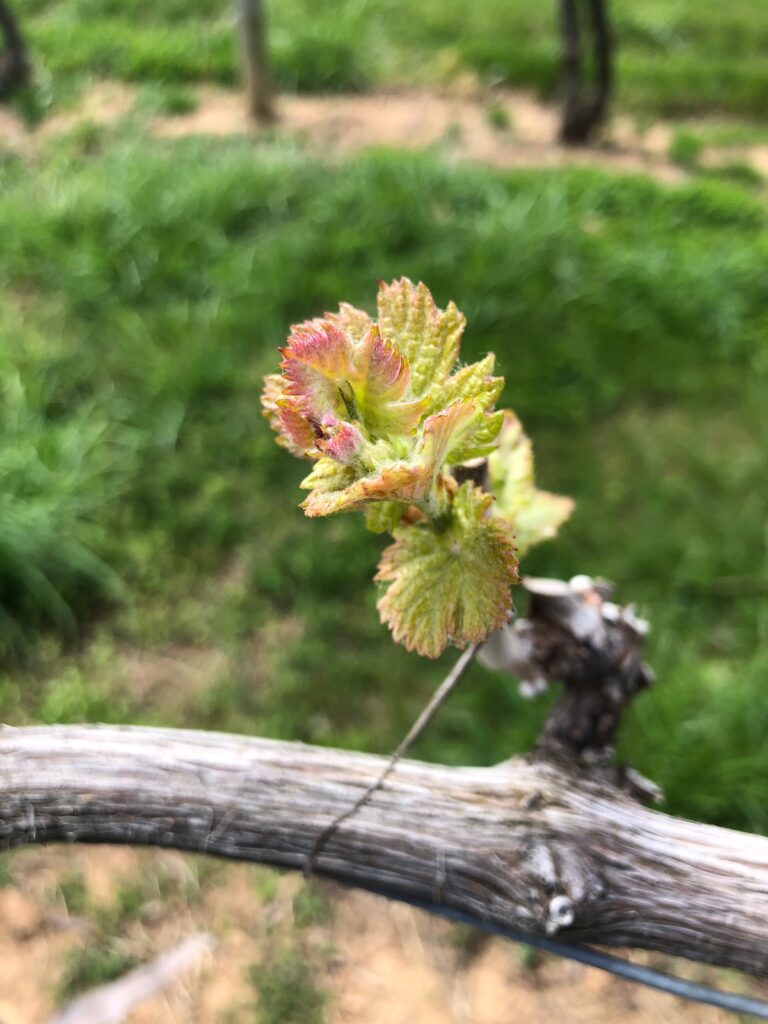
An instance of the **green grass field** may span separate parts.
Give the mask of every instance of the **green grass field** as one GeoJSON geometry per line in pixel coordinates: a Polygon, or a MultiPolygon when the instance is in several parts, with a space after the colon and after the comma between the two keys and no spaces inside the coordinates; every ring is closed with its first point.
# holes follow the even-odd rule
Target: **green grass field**
{"type": "MultiPolygon", "coordinates": [[[[485,83],[531,87],[543,96],[552,96],[559,75],[555,0],[539,5],[520,0],[483,0],[470,6],[455,0],[287,0],[267,3],[271,53],[276,77],[281,87],[306,91],[354,91],[401,84],[444,83],[470,73],[485,83]]],[[[141,0],[17,0],[16,5],[36,59],[42,64],[39,87],[45,104],[65,99],[83,76],[99,75],[134,81],[234,83],[237,71],[231,0],[170,0],[160,5],[141,0]]],[[[720,112],[764,120],[768,90],[768,69],[764,57],[768,41],[768,15],[757,0],[733,0],[728,4],[697,4],[690,0],[612,0],[613,23],[618,43],[618,106],[651,116],[720,112]]]]}
{"type": "MultiPolygon", "coordinates": [[[[257,404],[262,373],[274,369],[289,323],[347,300],[370,308],[377,278],[405,274],[426,280],[442,304],[453,297],[469,318],[465,358],[493,349],[507,380],[505,400],[517,410],[536,442],[541,483],[577,498],[578,511],[559,539],[526,559],[529,574],[606,574],[654,620],[650,657],[660,681],[626,722],[622,753],[666,789],[672,811],[743,828],[767,831],[768,739],[768,492],[765,485],[768,450],[768,236],[763,195],[710,181],[673,189],[591,170],[504,173],[442,163],[439,154],[369,153],[344,164],[323,164],[285,143],[233,140],[159,142],[128,125],[59,139],[40,150],[34,166],[11,156],[0,161],[0,364],[2,375],[0,545],[3,670],[0,680],[0,721],[122,720],[220,728],[386,751],[393,747],[452,659],[430,664],[395,647],[377,620],[372,575],[382,544],[354,515],[309,522],[297,508],[304,467],[276,447],[257,404]],[[182,675],[155,699],[131,684],[125,666],[138,652],[215,666],[205,687],[186,685],[182,675]]],[[[513,682],[475,668],[416,750],[420,756],[489,763],[530,745],[548,703],[518,698],[513,682]]],[[[43,24],[73,5],[37,5],[34,17],[43,24]]]]}

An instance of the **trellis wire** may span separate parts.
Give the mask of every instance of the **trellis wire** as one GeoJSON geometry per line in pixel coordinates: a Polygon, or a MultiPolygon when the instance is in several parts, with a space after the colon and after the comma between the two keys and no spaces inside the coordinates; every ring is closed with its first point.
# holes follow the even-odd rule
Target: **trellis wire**
{"type": "Polygon", "coordinates": [[[591,947],[574,945],[527,933],[483,919],[441,904],[390,892],[385,888],[356,881],[355,887],[390,900],[400,902],[453,922],[469,925],[489,934],[498,936],[603,970],[622,978],[692,1001],[717,1007],[735,1013],[750,1015],[768,1021],[768,1001],[721,990],[687,980],[601,952],[591,947]]]}
{"type": "MultiPolygon", "coordinates": [[[[755,998],[713,988],[607,954],[587,946],[577,946],[530,934],[491,922],[445,905],[390,892],[384,888],[356,880],[355,886],[370,893],[401,902],[454,922],[466,924],[486,932],[600,969],[619,977],[692,1001],[717,1007],[732,1012],[768,1020],[768,1002],[755,998]]],[[[390,775],[399,761],[455,688],[474,659],[479,645],[471,645],[459,658],[380,774],[350,809],[337,817],[318,837],[304,865],[305,877],[314,870],[318,855],[338,828],[362,808],[390,775]]]]}

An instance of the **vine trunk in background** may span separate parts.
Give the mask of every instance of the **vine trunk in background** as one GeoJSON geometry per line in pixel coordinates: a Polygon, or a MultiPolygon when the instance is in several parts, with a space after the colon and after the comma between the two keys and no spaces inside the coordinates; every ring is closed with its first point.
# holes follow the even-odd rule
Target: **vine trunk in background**
{"type": "Polygon", "coordinates": [[[440,311],[426,285],[404,278],[379,287],[376,322],[365,312],[343,303],[338,312],[294,326],[282,351],[281,373],[266,376],[262,403],[281,446],[315,464],[301,486],[310,493],[301,506],[309,517],[325,516],[344,510],[361,509],[370,531],[391,534],[395,541],[383,553],[375,579],[385,587],[377,608],[397,641],[427,657],[437,657],[450,642],[460,648],[483,640],[507,621],[512,610],[511,587],[518,582],[518,557],[535,544],[553,536],[574,508],[571,499],[540,491],[534,486],[532,446],[514,413],[494,409],[505,379],[494,375],[495,355],[462,367],[457,361],[466,320],[453,303],[440,311]]]}

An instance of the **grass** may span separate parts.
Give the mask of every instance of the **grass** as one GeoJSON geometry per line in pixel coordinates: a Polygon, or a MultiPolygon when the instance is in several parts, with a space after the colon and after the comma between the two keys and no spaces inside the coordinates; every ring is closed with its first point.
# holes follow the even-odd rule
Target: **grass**
{"type": "Polygon", "coordinates": [[[113,902],[106,904],[93,902],[85,879],[81,873],[71,872],[59,880],[57,895],[63,900],[67,914],[91,920],[93,928],[82,942],[69,949],[63,958],[60,975],[55,988],[57,1001],[62,1004],[91,989],[120,978],[138,965],[139,961],[125,935],[126,928],[139,916],[141,905],[135,895],[140,889],[138,882],[124,882],[117,888],[113,902]]]}
{"type": "Polygon", "coordinates": [[[293,921],[296,928],[308,928],[314,926],[327,926],[334,920],[335,908],[332,902],[315,881],[308,880],[296,894],[292,902],[293,921]]]}
{"type": "Polygon", "coordinates": [[[61,976],[57,989],[57,998],[63,1002],[71,999],[89,990],[116,980],[126,974],[137,966],[138,962],[132,954],[118,947],[110,946],[106,948],[100,942],[71,949],[65,957],[61,976]]]}
{"type": "Polygon", "coordinates": [[[81,872],[70,872],[58,882],[59,891],[68,915],[75,917],[83,916],[90,908],[90,899],[87,884],[81,872]]]}
{"type": "Polygon", "coordinates": [[[258,1024],[323,1024],[326,1018],[324,1011],[327,996],[318,985],[315,969],[304,951],[294,947],[281,946],[251,971],[251,980],[258,997],[255,1020],[258,1024]]]}
{"type": "Polygon", "coordinates": [[[199,104],[199,98],[191,88],[171,82],[145,85],[141,90],[137,99],[137,111],[145,114],[176,117],[187,116],[196,110],[199,104]]]}
{"type": "Polygon", "coordinates": [[[761,189],[764,184],[763,176],[752,164],[738,160],[725,160],[721,157],[717,162],[703,160],[707,147],[707,139],[718,136],[701,130],[692,131],[688,128],[679,128],[674,132],[668,148],[668,159],[692,174],[699,174],[709,179],[730,182],[748,189],[761,189]]]}
{"type": "Polygon", "coordinates": [[[686,129],[680,129],[675,132],[670,144],[668,154],[670,160],[687,170],[692,171],[697,170],[704,148],[704,142],[699,134],[686,129]]]}
{"type": "MultiPolygon", "coordinates": [[[[271,59],[279,86],[302,91],[360,91],[379,85],[435,83],[473,75],[487,83],[529,87],[544,96],[552,96],[558,81],[558,43],[555,4],[531,4],[521,0],[484,0],[469,7],[458,0],[426,0],[419,4],[393,0],[289,0],[268,5],[271,59]]],[[[618,105],[626,110],[667,115],[721,112],[764,120],[768,71],[763,58],[768,39],[768,13],[757,0],[737,0],[727,5],[699,5],[692,0],[664,3],[659,0],[614,0],[611,7],[618,47],[618,105]]],[[[136,0],[18,0],[19,15],[41,71],[41,90],[67,97],[78,78],[95,74],[134,81],[235,83],[237,76],[232,7],[227,0],[193,0],[188,5],[172,2],[159,5],[136,0]]]]}
{"type": "MultiPolygon", "coordinates": [[[[191,904],[200,898],[200,875],[183,879],[166,868],[127,876],[117,880],[109,901],[94,900],[82,873],[71,872],[59,880],[57,895],[63,902],[68,914],[82,918],[91,924],[83,939],[66,953],[56,988],[57,1002],[62,1003],[88,990],[123,976],[139,964],[142,958],[138,954],[148,927],[156,925],[167,915],[182,911],[188,913],[191,904]]],[[[189,863],[194,868],[195,860],[189,863]]]]}
{"type": "MultiPolygon", "coordinates": [[[[536,440],[542,485],[576,496],[579,510],[559,541],[532,554],[523,568],[541,574],[601,573],[618,580],[622,599],[636,599],[655,622],[650,652],[660,683],[639,703],[624,732],[622,753],[666,788],[671,811],[744,828],[768,831],[765,678],[768,626],[765,477],[767,352],[766,213],[760,196],[723,182],[703,181],[671,190],[645,180],[582,170],[499,173],[442,164],[437,156],[376,152],[343,165],[311,161],[289,146],[240,140],[160,142],[125,129],[105,131],[101,144],[84,152],[76,137],[54,143],[33,176],[19,160],[0,163],[0,281],[6,301],[0,316],[0,359],[7,382],[3,417],[23,423],[23,441],[6,428],[0,447],[14,499],[47,509],[46,528],[26,535],[2,598],[6,649],[27,649],[0,674],[0,721],[130,720],[228,729],[385,751],[393,747],[451,660],[427,664],[395,647],[377,620],[372,576],[382,545],[353,515],[309,523],[296,508],[304,467],[276,448],[257,408],[261,374],[274,368],[288,324],[346,300],[370,307],[377,278],[407,274],[428,281],[442,304],[453,297],[470,318],[465,358],[493,349],[507,378],[506,396],[536,440]],[[178,695],[172,714],[125,683],[124,651],[164,652],[168,647],[223,653],[223,667],[200,689],[168,684],[178,695]],[[41,571],[54,589],[35,589],[41,571]]],[[[416,750],[420,756],[487,764],[531,745],[547,703],[519,699],[512,681],[475,669],[416,750]]]]}
{"type": "Polygon", "coordinates": [[[745,188],[762,189],[765,183],[764,175],[752,165],[743,161],[727,161],[706,168],[703,172],[706,176],[712,179],[726,181],[740,185],[745,188]]]}
{"type": "Polygon", "coordinates": [[[11,357],[5,364],[0,409],[3,438],[0,467],[3,484],[0,506],[0,600],[7,644],[19,638],[18,622],[33,626],[52,622],[72,632],[82,594],[88,593],[88,604],[113,598],[119,590],[119,580],[108,564],[95,553],[100,534],[99,515],[104,506],[115,499],[132,470],[137,434],[121,428],[118,405],[106,420],[88,400],[79,403],[75,413],[70,413],[51,378],[20,377],[9,345],[3,354],[11,357]]]}
{"type": "Polygon", "coordinates": [[[499,132],[503,132],[510,131],[513,127],[509,114],[505,107],[499,103],[494,103],[489,105],[486,111],[486,118],[489,125],[495,130],[499,132]]]}
{"type": "Polygon", "coordinates": [[[7,855],[0,857],[0,890],[9,887],[13,885],[14,879],[13,872],[7,855]]]}

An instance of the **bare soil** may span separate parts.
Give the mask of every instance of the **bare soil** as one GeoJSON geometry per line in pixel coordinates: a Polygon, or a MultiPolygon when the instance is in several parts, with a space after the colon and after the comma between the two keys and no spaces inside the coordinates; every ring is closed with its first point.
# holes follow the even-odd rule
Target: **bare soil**
{"type": "MultiPolygon", "coordinates": [[[[14,884],[0,890],[0,1021],[4,1024],[47,1024],[56,1008],[56,992],[65,963],[81,945],[106,945],[97,928],[99,916],[107,911],[121,885],[157,886],[158,896],[143,903],[140,914],[113,921],[110,942],[144,962],[203,930],[216,938],[215,950],[182,975],[169,989],[142,1004],[127,1019],[130,1024],[257,1024],[258,994],[250,978],[251,968],[280,949],[297,947],[314,967],[326,997],[327,1024],[506,1024],[515,1019],[531,1024],[614,1024],[617,1020],[631,1024],[731,1024],[726,1014],[618,980],[602,972],[548,956],[527,958],[519,946],[496,939],[480,938],[407,907],[324,883],[314,883],[331,906],[332,921],[299,925],[294,914],[294,897],[304,883],[297,875],[274,875],[265,869],[205,861],[175,853],[103,847],[57,848],[30,850],[12,857],[14,884]],[[69,914],[60,887],[75,875],[85,880],[90,908],[80,917],[69,914]]],[[[700,980],[744,990],[746,981],[727,973],[637,952],[631,958],[700,980]]]]}
{"type": "MultiPolygon", "coordinates": [[[[168,139],[191,135],[218,137],[236,135],[289,137],[327,158],[338,158],[376,145],[404,149],[436,148],[446,159],[466,160],[501,168],[577,165],[595,166],[621,173],[645,173],[667,184],[687,180],[689,173],[669,159],[669,150],[677,125],[661,122],[642,128],[630,117],[615,117],[599,144],[567,149],[557,143],[558,111],[524,91],[498,90],[491,94],[475,88],[442,92],[415,90],[359,95],[309,96],[282,95],[278,105],[279,120],[275,126],[257,127],[247,119],[241,94],[237,92],[203,85],[190,90],[198,104],[192,112],[180,115],[147,117],[150,132],[168,139]]],[[[0,107],[0,147],[17,152],[32,152],[39,141],[74,130],[83,123],[107,125],[133,113],[139,90],[118,82],[97,82],[87,91],[76,109],[49,117],[34,132],[27,129],[16,116],[0,107]]],[[[706,147],[701,157],[701,166],[712,167],[739,162],[768,177],[768,144],[706,147]]]]}
{"type": "MultiPolygon", "coordinates": [[[[621,124],[622,143],[568,150],[556,144],[558,112],[522,92],[500,92],[492,98],[420,91],[382,94],[341,96],[284,96],[280,102],[278,132],[297,137],[311,147],[330,155],[341,156],[375,146],[415,149],[437,147],[446,155],[503,168],[595,164],[626,172],[646,172],[666,181],[679,181],[685,174],[665,159],[665,133],[657,131],[646,146],[628,124],[621,124]]],[[[156,118],[153,128],[156,134],[168,137],[199,134],[215,136],[252,133],[239,94],[207,88],[199,90],[199,107],[187,116],[156,118]]]]}

